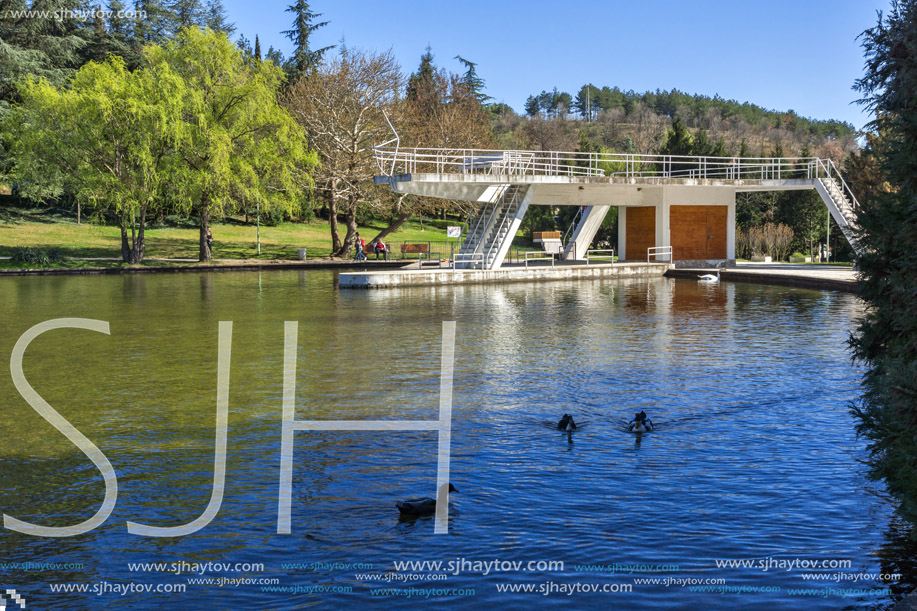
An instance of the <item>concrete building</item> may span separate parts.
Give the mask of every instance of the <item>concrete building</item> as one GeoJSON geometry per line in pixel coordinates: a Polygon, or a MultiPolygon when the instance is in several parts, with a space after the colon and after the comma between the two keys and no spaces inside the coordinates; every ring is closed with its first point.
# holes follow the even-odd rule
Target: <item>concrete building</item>
{"type": "Polygon", "coordinates": [[[390,185],[396,192],[476,202],[478,206],[465,227],[463,246],[453,262],[458,268],[500,269],[528,207],[532,205],[581,207],[561,249],[564,261],[585,260],[594,237],[611,206],[618,207],[618,259],[666,261],[685,267],[728,265],[735,262],[735,204],[737,192],[815,189],[857,253],[855,214],[856,200],[831,160],[816,158],[794,159],[760,159],[629,155],[535,151],[488,151],[441,149],[400,149],[396,147],[376,147],[375,154],[380,171],[375,182],[390,185]]]}

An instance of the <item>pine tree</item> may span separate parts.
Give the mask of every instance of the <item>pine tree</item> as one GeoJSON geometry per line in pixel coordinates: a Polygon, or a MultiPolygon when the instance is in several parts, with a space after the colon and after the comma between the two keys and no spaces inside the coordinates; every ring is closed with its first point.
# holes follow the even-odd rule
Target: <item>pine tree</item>
{"type": "Polygon", "coordinates": [[[436,85],[436,70],[433,64],[433,55],[429,45],[422,56],[418,70],[409,77],[406,92],[408,102],[427,109],[442,101],[442,96],[436,85]]]}
{"type": "Polygon", "coordinates": [[[307,71],[313,66],[321,62],[323,54],[335,46],[329,46],[313,51],[310,46],[310,37],[316,30],[327,25],[328,21],[314,23],[314,19],[322,15],[310,11],[309,3],[305,0],[297,0],[295,4],[289,6],[286,11],[294,14],[293,29],[282,32],[294,43],[295,48],[286,68],[289,80],[292,84],[301,74],[307,71]]]}
{"type": "Polygon", "coordinates": [[[458,55],[454,57],[467,68],[463,76],[463,80],[471,95],[477,99],[481,104],[493,98],[483,93],[485,82],[476,72],[476,63],[472,62],[458,55]]]}
{"type": "Polygon", "coordinates": [[[254,56],[259,62],[262,58],[261,53],[260,43],[258,35],[256,34],[254,49],[254,56]]]}
{"type": "Polygon", "coordinates": [[[206,26],[216,32],[221,32],[230,35],[236,30],[235,25],[227,20],[227,12],[221,0],[208,0],[204,20],[206,26]]]}
{"type": "Polygon", "coordinates": [[[861,279],[859,295],[866,303],[866,309],[851,340],[855,356],[868,367],[863,379],[863,396],[853,411],[859,422],[856,430],[870,441],[873,476],[885,479],[891,492],[903,500],[902,511],[912,519],[917,517],[917,475],[913,461],[917,452],[917,318],[913,314],[914,298],[917,293],[917,147],[917,108],[913,94],[917,85],[917,0],[899,0],[886,16],[880,14],[878,25],[862,34],[866,60],[865,74],[855,85],[865,96],[862,102],[877,115],[870,127],[883,137],[872,141],[879,147],[876,152],[883,165],[890,189],[877,192],[867,191],[859,219],[863,232],[860,242],[865,249],[859,260],[861,279]]]}

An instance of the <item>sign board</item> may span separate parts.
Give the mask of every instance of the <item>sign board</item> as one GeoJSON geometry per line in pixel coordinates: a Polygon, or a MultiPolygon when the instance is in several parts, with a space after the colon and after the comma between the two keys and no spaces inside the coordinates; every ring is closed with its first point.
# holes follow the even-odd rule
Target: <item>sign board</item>
{"type": "Polygon", "coordinates": [[[460,238],[462,233],[462,228],[459,226],[447,226],[447,238],[460,238]]]}

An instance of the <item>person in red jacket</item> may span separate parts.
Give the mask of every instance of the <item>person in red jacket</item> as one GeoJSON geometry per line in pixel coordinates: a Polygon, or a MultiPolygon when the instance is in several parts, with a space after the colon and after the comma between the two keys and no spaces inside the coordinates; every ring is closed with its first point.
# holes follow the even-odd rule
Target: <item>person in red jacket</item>
{"type": "Polygon", "coordinates": [[[381,254],[383,255],[383,259],[387,261],[387,248],[385,244],[380,240],[376,240],[373,246],[377,261],[379,259],[379,255],[381,254]]]}

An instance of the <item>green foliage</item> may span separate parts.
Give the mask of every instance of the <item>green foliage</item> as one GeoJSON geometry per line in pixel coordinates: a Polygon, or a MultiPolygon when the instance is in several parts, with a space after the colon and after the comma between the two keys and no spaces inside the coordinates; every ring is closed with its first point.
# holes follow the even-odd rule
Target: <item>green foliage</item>
{"type": "Polygon", "coordinates": [[[866,201],[859,220],[864,232],[861,239],[866,250],[860,261],[861,279],[860,295],[868,307],[851,339],[855,356],[868,367],[863,380],[863,396],[853,411],[859,421],[858,432],[870,440],[873,475],[885,479],[891,491],[903,499],[903,511],[912,518],[917,517],[917,406],[917,319],[912,311],[917,288],[917,192],[914,188],[917,177],[917,112],[913,93],[917,87],[917,0],[904,0],[893,4],[890,12],[862,36],[866,59],[865,74],[856,84],[865,97],[864,101],[877,117],[872,126],[881,137],[873,141],[890,189],[865,190],[866,201]]]}
{"type": "Polygon", "coordinates": [[[479,103],[483,104],[493,98],[483,93],[485,82],[477,73],[476,68],[477,64],[458,55],[454,57],[467,68],[463,78],[463,82],[472,96],[477,99],[479,103]]]}
{"type": "Polygon", "coordinates": [[[26,246],[18,246],[13,249],[12,261],[16,263],[20,263],[43,266],[61,262],[65,260],[61,249],[54,247],[46,249],[35,248],[26,246]]]}
{"type": "Polygon", "coordinates": [[[265,214],[276,207],[290,215],[300,205],[302,193],[312,186],[309,170],[317,163],[317,157],[307,149],[303,130],[278,103],[276,94],[283,80],[282,71],[270,62],[248,61],[225,34],[191,28],[184,30],[165,47],[152,46],[146,50],[151,69],[172,72],[180,77],[184,86],[181,118],[175,127],[179,130],[170,173],[170,203],[179,211],[196,216],[201,220],[201,259],[210,258],[203,237],[209,217],[234,211],[239,201],[259,201],[265,214]]]}
{"type": "Polygon", "coordinates": [[[294,51],[286,66],[289,81],[293,82],[312,67],[320,63],[325,53],[334,47],[330,46],[315,50],[310,48],[310,37],[315,31],[329,23],[329,21],[314,23],[314,20],[322,14],[311,12],[309,4],[306,0],[298,0],[285,10],[295,15],[292,29],[283,32],[294,44],[294,51]]]}

